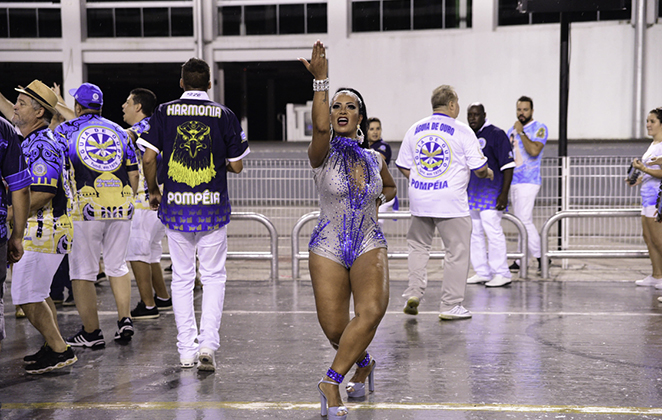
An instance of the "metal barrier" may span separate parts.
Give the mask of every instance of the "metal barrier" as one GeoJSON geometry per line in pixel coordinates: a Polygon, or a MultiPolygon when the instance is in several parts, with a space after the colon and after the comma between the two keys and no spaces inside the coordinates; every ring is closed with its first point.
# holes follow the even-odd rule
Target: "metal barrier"
{"type": "MultiPolygon", "coordinates": [[[[318,218],[320,211],[315,211],[304,215],[298,220],[293,229],[291,237],[292,243],[292,276],[294,280],[300,277],[299,261],[305,259],[309,259],[309,253],[299,251],[299,233],[302,227],[307,223],[318,218]]],[[[518,244],[519,252],[507,254],[509,258],[519,258],[524,261],[528,261],[528,235],[525,226],[518,218],[511,214],[505,213],[502,218],[511,222],[517,227],[520,237],[518,244]]],[[[380,213],[380,218],[387,219],[411,219],[411,212],[384,212],[380,213]]],[[[409,253],[388,253],[388,259],[407,259],[409,253]]],[[[445,256],[445,252],[430,252],[430,259],[443,259],[445,256]]],[[[520,278],[527,278],[527,265],[522,263],[520,271],[520,278]]]]}
{"type": "MultiPolygon", "coordinates": [[[[227,255],[227,259],[238,260],[238,259],[259,260],[271,260],[271,280],[278,282],[278,235],[274,224],[265,216],[261,214],[252,212],[231,212],[231,220],[254,220],[264,225],[270,233],[270,252],[236,252],[228,251],[227,255]]],[[[170,254],[163,253],[162,258],[170,259],[170,254]]]]}
{"type": "Polygon", "coordinates": [[[641,258],[648,257],[648,251],[642,250],[607,250],[603,249],[581,250],[560,250],[550,251],[548,241],[550,228],[553,224],[562,219],[569,218],[612,217],[618,217],[641,216],[641,209],[622,209],[604,210],[598,209],[596,210],[578,210],[562,211],[557,213],[551,217],[544,223],[541,233],[541,276],[546,279],[549,278],[549,258],[641,258]]]}

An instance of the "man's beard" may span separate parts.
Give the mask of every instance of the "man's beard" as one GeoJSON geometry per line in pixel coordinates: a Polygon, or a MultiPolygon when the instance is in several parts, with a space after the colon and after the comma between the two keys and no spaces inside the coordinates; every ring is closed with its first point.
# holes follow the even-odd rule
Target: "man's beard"
{"type": "Polygon", "coordinates": [[[522,115],[520,115],[519,117],[518,115],[518,119],[524,126],[532,120],[532,116],[529,116],[528,118],[522,115]]]}

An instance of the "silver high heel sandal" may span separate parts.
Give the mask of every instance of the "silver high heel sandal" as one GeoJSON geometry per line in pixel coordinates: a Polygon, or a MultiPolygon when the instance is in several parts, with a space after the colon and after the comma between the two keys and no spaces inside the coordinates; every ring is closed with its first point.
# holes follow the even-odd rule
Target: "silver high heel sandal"
{"type": "MultiPolygon", "coordinates": [[[[363,368],[368,366],[372,364],[372,368],[369,374],[368,378],[369,388],[369,392],[374,392],[374,372],[376,365],[376,361],[366,352],[365,358],[359,362],[356,363],[359,368],[363,368]]],[[[346,388],[347,394],[349,398],[361,398],[365,396],[365,383],[360,383],[348,382],[346,388]]]]}
{"type": "Polygon", "coordinates": [[[330,384],[338,386],[343,381],[344,377],[330,368],[329,369],[326,375],[334,381],[327,381],[323,379],[318,383],[318,390],[320,394],[321,408],[321,416],[328,416],[328,420],[347,420],[348,410],[345,406],[333,407],[327,407],[327,398],[319,386],[323,383],[330,384]],[[337,413],[344,413],[345,414],[339,414],[337,413]]]}

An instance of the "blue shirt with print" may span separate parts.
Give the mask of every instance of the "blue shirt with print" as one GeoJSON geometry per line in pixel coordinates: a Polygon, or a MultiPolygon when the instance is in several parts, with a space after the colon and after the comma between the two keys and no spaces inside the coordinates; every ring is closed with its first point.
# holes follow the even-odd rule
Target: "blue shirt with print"
{"type": "Polygon", "coordinates": [[[226,159],[239,159],[249,152],[247,139],[234,113],[228,108],[209,99],[205,91],[187,91],[180,99],[160,105],[152,116],[147,130],[142,134],[139,143],[161,153],[164,159],[159,178],[164,180],[164,189],[159,211],[160,220],[170,229],[186,232],[208,231],[217,229],[229,223],[231,208],[227,186],[226,159]]]}
{"type": "Polygon", "coordinates": [[[32,177],[21,149],[20,139],[13,126],[0,117],[0,177],[4,182],[5,186],[0,188],[0,243],[6,242],[7,238],[7,214],[8,196],[9,192],[20,190],[32,184],[32,177]]]}
{"type": "MultiPolygon", "coordinates": [[[[514,132],[514,127],[511,127],[507,133],[510,140],[516,165],[513,176],[512,184],[541,184],[541,178],[540,167],[544,149],[535,157],[529,155],[526,151],[519,135],[514,132]]],[[[532,141],[539,142],[545,145],[548,138],[548,130],[545,124],[539,122],[534,120],[525,125],[523,130],[527,137],[532,141]]]]}
{"type": "Polygon", "coordinates": [[[489,168],[494,172],[494,181],[487,178],[479,178],[472,170],[467,192],[468,194],[469,206],[471,210],[489,210],[496,209],[496,201],[501,192],[503,184],[503,174],[502,170],[510,167],[514,167],[514,161],[512,151],[508,137],[504,131],[497,127],[488,123],[483,126],[476,134],[484,155],[487,159],[489,168]]]}

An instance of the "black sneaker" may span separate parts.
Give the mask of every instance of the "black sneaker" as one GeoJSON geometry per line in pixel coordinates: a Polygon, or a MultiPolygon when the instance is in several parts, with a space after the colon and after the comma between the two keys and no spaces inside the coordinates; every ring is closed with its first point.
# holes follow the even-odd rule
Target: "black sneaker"
{"type": "Polygon", "coordinates": [[[129,317],[125,317],[118,321],[117,320],[118,330],[115,334],[114,340],[119,341],[127,342],[131,340],[131,338],[134,334],[134,330],[132,321],[129,317]]]}
{"type": "Polygon", "coordinates": [[[137,305],[134,310],[131,311],[131,319],[154,319],[160,316],[158,308],[156,306],[150,309],[148,309],[143,301],[139,301],[137,305]]]}
{"type": "Polygon", "coordinates": [[[512,271],[516,271],[520,270],[520,268],[519,264],[515,261],[514,263],[509,266],[509,270],[512,271]]]}
{"type": "Polygon", "coordinates": [[[172,265],[171,263],[168,267],[164,268],[164,272],[167,272],[172,273],[172,265]]]}
{"type": "MultiPolygon", "coordinates": [[[[541,262],[541,258],[537,258],[538,262],[538,270],[537,268],[538,273],[541,273],[542,267],[541,268],[542,263],[541,262]]],[[[552,260],[550,259],[548,259],[548,266],[551,266],[552,262],[552,260]]]]}
{"type": "Polygon", "coordinates": [[[63,301],[62,306],[75,306],[75,302],[74,300],[73,293],[69,293],[68,297],[63,301]]]}
{"type": "Polygon", "coordinates": [[[172,309],[172,299],[171,297],[166,300],[159,298],[155,293],[154,298],[155,302],[158,309],[164,310],[168,309],[172,309]]]}
{"type": "Polygon", "coordinates": [[[63,353],[57,353],[48,347],[46,352],[36,362],[25,367],[27,373],[34,374],[41,374],[68,366],[74,363],[78,360],[70,345],[66,349],[63,353]]]}
{"type": "Polygon", "coordinates": [[[24,363],[29,364],[34,363],[40,358],[47,352],[50,350],[50,349],[47,343],[43,343],[45,344],[39,349],[39,351],[33,354],[25,356],[23,359],[24,363]]]}
{"type": "Polygon", "coordinates": [[[100,329],[95,330],[91,333],[84,332],[84,327],[81,327],[81,329],[78,333],[73,336],[68,338],[65,340],[68,345],[75,347],[84,347],[91,348],[95,349],[104,347],[105,343],[103,335],[100,329]]]}

